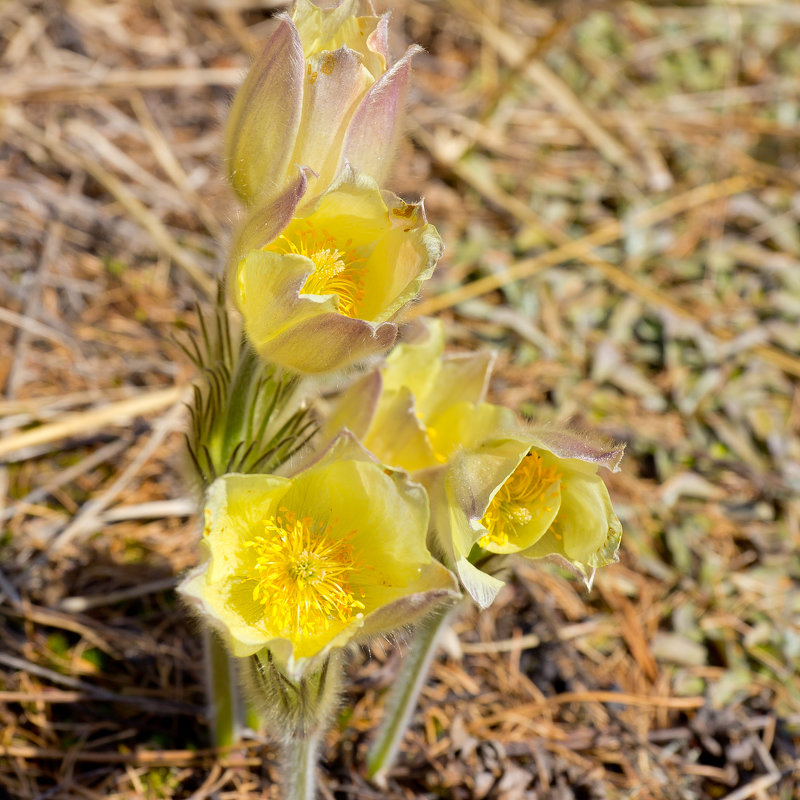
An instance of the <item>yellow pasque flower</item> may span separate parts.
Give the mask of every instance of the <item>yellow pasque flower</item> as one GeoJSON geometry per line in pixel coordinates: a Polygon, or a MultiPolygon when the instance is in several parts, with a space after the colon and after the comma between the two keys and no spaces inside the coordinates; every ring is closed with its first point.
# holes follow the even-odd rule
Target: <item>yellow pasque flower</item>
{"type": "Polygon", "coordinates": [[[464,446],[444,469],[424,477],[431,496],[436,537],[445,564],[452,567],[471,596],[484,607],[491,603],[502,583],[478,567],[487,556],[516,554],[530,558],[557,556],[590,581],[594,569],[616,561],[622,530],[597,467],[601,465],[616,471],[624,448],[595,435],[551,428],[525,428],[515,423],[505,408],[482,403],[471,410],[464,409],[453,426],[465,436],[464,446]]]}
{"type": "Polygon", "coordinates": [[[389,348],[397,334],[394,318],[416,295],[423,281],[430,276],[444,248],[435,228],[427,223],[422,204],[408,204],[388,192],[381,192],[373,179],[346,166],[332,186],[312,206],[291,218],[294,198],[302,193],[302,178],[271,207],[258,211],[257,221],[244,225],[228,275],[228,289],[244,318],[246,334],[256,351],[266,360],[301,373],[331,372],[389,348]]]}
{"type": "Polygon", "coordinates": [[[428,522],[428,499],[421,486],[376,464],[350,437],[342,437],[320,462],[291,479],[274,475],[225,475],[209,488],[205,512],[206,523],[202,546],[209,558],[185,579],[180,589],[218,629],[236,656],[248,656],[268,647],[291,672],[302,672],[308,660],[339,647],[410,624],[454,590],[452,575],[432,558],[425,545],[428,522]]]}
{"type": "Polygon", "coordinates": [[[397,117],[402,111],[408,83],[411,56],[420,49],[412,47],[394,67],[387,69],[387,16],[356,16],[359,0],[346,0],[335,8],[321,9],[309,0],[296,0],[291,20],[285,15],[235,97],[226,127],[225,154],[229,177],[235,191],[248,207],[259,205],[279,194],[294,176],[298,166],[311,169],[321,190],[330,184],[345,161],[382,182],[387,174],[398,137],[397,117]]]}

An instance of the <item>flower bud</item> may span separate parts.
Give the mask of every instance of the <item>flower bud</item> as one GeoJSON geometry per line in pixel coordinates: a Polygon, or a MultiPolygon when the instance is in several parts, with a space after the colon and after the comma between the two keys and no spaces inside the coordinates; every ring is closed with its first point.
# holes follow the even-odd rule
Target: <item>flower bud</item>
{"type": "Polygon", "coordinates": [[[229,115],[225,138],[225,154],[230,182],[240,198],[249,208],[261,205],[281,193],[300,167],[308,168],[318,189],[308,194],[307,202],[329,185],[345,162],[373,176],[381,184],[386,177],[399,134],[397,122],[405,101],[412,55],[420,49],[413,46],[394,66],[387,70],[387,16],[354,16],[359,0],[347,0],[334,9],[321,9],[308,0],[297,0],[291,20],[285,15],[237,93],[229,115]]]}

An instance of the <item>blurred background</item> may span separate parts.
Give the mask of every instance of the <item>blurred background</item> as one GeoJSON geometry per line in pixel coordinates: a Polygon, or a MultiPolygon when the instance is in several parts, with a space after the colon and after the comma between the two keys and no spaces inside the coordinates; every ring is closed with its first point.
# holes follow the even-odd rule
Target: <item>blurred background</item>
{"type": "MultiPolygon", "coordinates": [[[[410,201],[421,197],[448,250],[413,314],[439,313],[455,350],[493,347],[500,355],[490,395],[530,418],[588,425],[628,443],[622,472],[605,476],[625,530],[620,563],[601,570],[591,591],[552,563],[523,564],[490,611],[466,613],[444,645],[387,791],[380,793],[364,778],[364,752],[404,642],[379,643],[355,663],[321,776],[324,798],[796,798],[800,781],[800,243],[800,5],[778,0],[699,2],[529,2],[525,0],[375,0],[376,11],[391,10],[392,51],[419,42],[404,141],[389,186],[410,201]]],[[[274,750],[257,738],[223,757],[207,751],[199,635],[173,594],[177,576],[196,561],[197,519],[181,477],[185,389],[195,373],[173,337],[198,328],[194,302],[207,303],[238,211],[221,177],[221,129],[233,90],[272,30],[276,4],[257,0],[4,1],[0,6],[0,724],[0,798],[274,798],[274,750]]]]}

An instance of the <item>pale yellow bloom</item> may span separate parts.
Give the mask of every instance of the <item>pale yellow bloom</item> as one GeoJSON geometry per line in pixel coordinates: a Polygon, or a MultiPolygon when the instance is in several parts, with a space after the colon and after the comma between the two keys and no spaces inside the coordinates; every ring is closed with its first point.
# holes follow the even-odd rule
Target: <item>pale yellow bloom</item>
{"type": "Polygon", "coordinates": [[[503,582],[479,567],[489,556],[518,554],[524,557],[558,556],[587,578],[595,568],[615,560],[622,530],[598,470],[599,464],[615,470],[622,454],[622,448],[599,437],[568,430],[522,426],[509,408],[482,402],[492,358],[483,353],[455,357],[444,355],[444,334],[440,323],[429,321],[413,340],[398,346],[388,357],[385,366],[357,382],[336,404],[323,432],[323,439],[344,428],[354,431],[372,453],[383,462],[409,471],[425,484],[431,498],[433,545],[446,566],[456,571],[466,591],[482,606],[490,604],[503,582]]]}
{"type": "Polygon", "coordinates": [[[464,448],[457,452],[446,468],[426,477],[433,510],[433,525],[445,565],[451,566],[475,601],[484,606],[490,604],[502,583],[475,566],[490,554],[515,554],[531,558],[557,556],[589,580],[594,569],[616,561],[622,530],[597,467],[617,469],[624,448],[599,437],[566,430],[525,427],[510,421],[507,409],[485,403],[470,409],[464,409],[454,427],[466,436],[464,448]]]}
{"type": "Polygon", "coordinates": [[[393,319],[416,296],[423,281],[430,276],[444,248],[435,228],[427,222],[422,205],[408,204],[387,192],[381,192],[374,180],[347,167],[314,205],[287,221],[278,213],[265,215],[273,223],[266,235],[259,225],[246,225],[235,251],[244,255],[233,257],[227,286],[244,318],[246,333],[255,350],[266,360],[301,373],[331,372],[383,351],[393,343],[398,329],[393,319]]]}
{"type": "Polygon", "coordinates": [[[181,591],[222,634],[236,656],[248,656],[267,647],[290,667],[329,650],[410,624],[439,600],[451,594],[454,587],[449,572],[433,560],[425,546],[429,503],[422,487],[376,464],[346,436],[317,464],[291,479],[272,475],[225,475],[209,489],[205,512],[206,523],[202,546],[208,559],[183,582],[181,591]]]}
{"type": "Polygon", "coordinates": [[[390,69],[387,64],[387,17],[357,16],[359,0],[346,0],[335,8],[321,9],[309,0],[297,0],[291,19],[285,15],[236,95],[228,120],[225,139],[225,154],[230,180],[238,195],[248,207],[264,204],[282,192],[295,175],[298,167],[308,168],[315,187],[305,198],[306,202],[329,185],[345,162],[373,176],[381,184],[387,174],[398,137],[398,115],[402,112],[409,76],[410,58],[419,48],[412,48],[390,69]]]}

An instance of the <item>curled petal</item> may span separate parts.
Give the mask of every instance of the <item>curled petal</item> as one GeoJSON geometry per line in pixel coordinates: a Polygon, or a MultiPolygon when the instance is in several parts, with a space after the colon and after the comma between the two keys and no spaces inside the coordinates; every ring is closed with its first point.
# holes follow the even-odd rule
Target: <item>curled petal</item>
{"type": "Polygon", "coordinates": [[[390,15],[388,13],[381,15],[374,31],[367,36],[367,45],[370,50],[382,57],[385,63],[388,59],[388,24],[390,15]]]}
{"type": "Polygon", "coordinates": [[[596,432],[587,432],[570,428],[536,427],[528,429],[528,433],[536,446],[546,449],[561,458],[571,458],[604,466],[613,472],[619,471],[626,444],[614,441],[596,432]]]}
{"type": "Polygon", "coordinates": [[[290,222],[307,189],[308,177],[306,169],[300,169],[294,179],[287,185],[285,189],[263,205],[258,207],[251,213],[237,232],[231,247],[231,252],[226,271],[226,278],[229,283],[236,278],[236,270],[241,260],[247,253],[262,247],[272,241],[290,222]]]}

